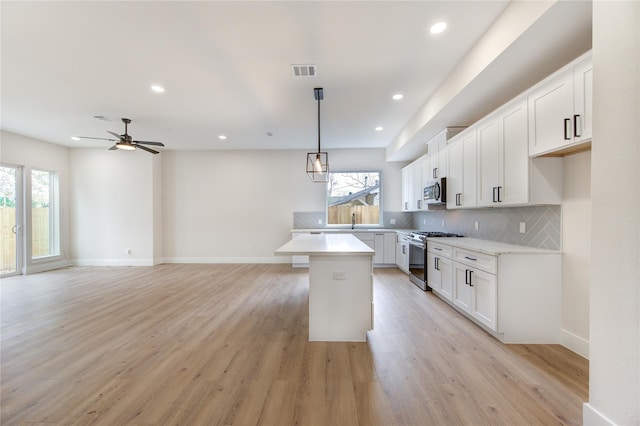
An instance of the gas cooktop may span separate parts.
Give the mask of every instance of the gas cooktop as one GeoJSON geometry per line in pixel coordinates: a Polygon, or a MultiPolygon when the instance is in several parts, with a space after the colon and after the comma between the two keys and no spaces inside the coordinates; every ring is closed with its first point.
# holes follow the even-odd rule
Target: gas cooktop
{"type": "Polygon", "coordinates": [[[417,231],[409,234],[409,237],[415,240],[424,241],[428,238],[447,237],[464,237],[458,234],[441,232],[427,231],[417,231]]]}

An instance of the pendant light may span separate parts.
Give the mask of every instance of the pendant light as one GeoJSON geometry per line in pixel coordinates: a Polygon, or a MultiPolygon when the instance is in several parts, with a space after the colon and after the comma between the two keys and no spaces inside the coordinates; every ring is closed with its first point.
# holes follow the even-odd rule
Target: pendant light
{"type": "Polygon", "coordinates": [[[328,156],[327,152],[321,152],[320,141],[320,102],[323,98],[323,88],[314,88],[314,94],[315,98],[318,102],[318,148],[317,152],[308,153],[307,158],[306,171],[311,180],[315,183],[324,183],[328,182],[329,172],[328,156]]]}

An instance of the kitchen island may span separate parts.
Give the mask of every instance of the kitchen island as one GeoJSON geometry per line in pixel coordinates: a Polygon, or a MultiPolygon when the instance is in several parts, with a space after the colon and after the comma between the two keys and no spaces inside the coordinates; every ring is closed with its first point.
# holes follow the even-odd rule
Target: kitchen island
{"type": "Polygon", "coordinates": [[[311,234],[298,236],[275,251],[275,255],[309,255],[309,341],[366,341],[366,331],[373,329],[373,260],[374,250],[353,235],[345,234],[311,234]]]}

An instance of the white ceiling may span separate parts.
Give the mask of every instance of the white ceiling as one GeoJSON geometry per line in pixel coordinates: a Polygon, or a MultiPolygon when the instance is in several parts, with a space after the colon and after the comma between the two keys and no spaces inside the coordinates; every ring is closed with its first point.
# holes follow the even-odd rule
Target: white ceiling
{"type": "Polygon", "coordinates": [[[387,147],[507,5],[508,1],[473,1],[239,2],[1,2],[1,129],[63,145],[108,148],[109,141],[71,141],[71,135],[110,137],[107,131],[124,132],[120,117],[133,119],[128,132],[136,139],[163,141],[168,149],[315,149],[317,144],[317,107],[312,88],[324,87],[324,99],[321,104],[322,149],[387,147]],[[291,64],[317,64],[319,76],[312,78],[293,77],[291,64]],[[448,23],[447,31],[437,36],[429,34],[429,26],[442,19],[448,23]],[[167,90],[162,95],[150,91],[151,84],[161,84],[167,90]],[[392,101],[391,95],[403,92],[404,100],[392,101]],[[110,117],[112,122],[95,119],[96,115],[110,117]],[[220,133],[228,136],[226,141],[217,140],[220,133]],[[375,126],[384,126],[384,130],[376,133],[375,126]]]}

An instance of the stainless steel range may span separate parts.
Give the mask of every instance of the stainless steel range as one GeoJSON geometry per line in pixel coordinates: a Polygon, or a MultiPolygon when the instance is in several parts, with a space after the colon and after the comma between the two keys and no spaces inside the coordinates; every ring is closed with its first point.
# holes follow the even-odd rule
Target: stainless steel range
{"type": "Polygon", "coordinates": [[[444,237],[461,237],[463,236],[451,233],[437,232],[427,232],[421,231],[419,232],[414,232],[409,234],[409,264],[410,280],[420,288],[425,291],[429,291],[432,289],[427,285],[426,266],[426,259],[427,247],[426,249],[427,238],[444,237]]]}

